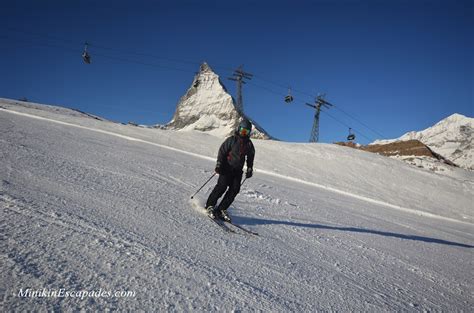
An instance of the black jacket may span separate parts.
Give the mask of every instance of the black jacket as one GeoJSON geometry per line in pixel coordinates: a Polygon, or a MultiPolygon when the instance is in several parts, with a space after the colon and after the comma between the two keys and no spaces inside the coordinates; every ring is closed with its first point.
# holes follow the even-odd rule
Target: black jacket
{"type": "Polygon", "coordinates": [[[247,162],[247,168],[253,168],[254,157],[255,155],[255,150],[252,141],[247,137],[241,137],[236,133],[232,136],[227,138],[221,146],[218,153],[217,162],[217,167],[220,167],[223,173],[233,173],[242,172],[245,161],[247,162]]]}

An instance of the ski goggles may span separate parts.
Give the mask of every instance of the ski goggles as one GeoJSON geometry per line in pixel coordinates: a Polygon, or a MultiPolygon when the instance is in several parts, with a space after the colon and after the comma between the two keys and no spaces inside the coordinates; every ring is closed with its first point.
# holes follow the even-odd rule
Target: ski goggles
{"type": "Polygon", "coordinates": [[[251,131],[250,129],[242,127],[239,127],[239,134],[242,136],[249,136],[251,131]]]}

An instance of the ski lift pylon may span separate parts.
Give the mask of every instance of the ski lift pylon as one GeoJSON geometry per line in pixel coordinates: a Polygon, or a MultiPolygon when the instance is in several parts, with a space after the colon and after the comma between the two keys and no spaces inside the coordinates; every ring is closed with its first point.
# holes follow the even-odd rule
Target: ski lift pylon
{"type": "Polygon", "coordinates": [[[84,61],[86,64],[90,64],[91,62],[91,58],[88,52],[87,51],[88,45],[87,41],[85,44],[84,51],[82,55],[82,57],[84,61]]]}
{"type": "Polygon", "coordinates": [[[288,91],[288,95],[284,97],[286,98],[284,99],[286,103],[290,103],[294,100],[292,95],[291,94],[291,88],[289,88],[288,91]]]}

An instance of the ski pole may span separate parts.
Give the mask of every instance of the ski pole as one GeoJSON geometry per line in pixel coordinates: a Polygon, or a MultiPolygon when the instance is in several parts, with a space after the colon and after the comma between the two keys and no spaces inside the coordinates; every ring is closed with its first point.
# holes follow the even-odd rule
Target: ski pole
{"type": "Polygon", "coordinates": [[[193,198],[208,182],[216,175],[215,171],[212,176],[196,191],[191,197],[192,200],[193,198]]]}
{"type": "Polygon", "coordinates": [[[240,186],[242,186],[247,179],[246,177],[242,182],[240,186]]]}

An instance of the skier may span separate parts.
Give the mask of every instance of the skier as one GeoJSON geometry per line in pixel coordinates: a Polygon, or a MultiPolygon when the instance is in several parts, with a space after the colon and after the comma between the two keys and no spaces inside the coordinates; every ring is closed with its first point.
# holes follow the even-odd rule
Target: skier
{"type": "Polygon", "coordinates": [[[239,192],[243,173],[243,167],[246,160],[247,164],[246,178],[252,177],[253,173],[253,165],[255,150],[252,142],[250,136],[252,125],[249,120],[243,119],[234,135],[226,139],[219,149],[215,171],[219,176],[218,182],[211,193],[206,203],[206,209],[211,219],[220,218],[231,223],[227,210],[239,192]],[[217,200],[225,193],[221,203],[216,207],[217,200]]]}

